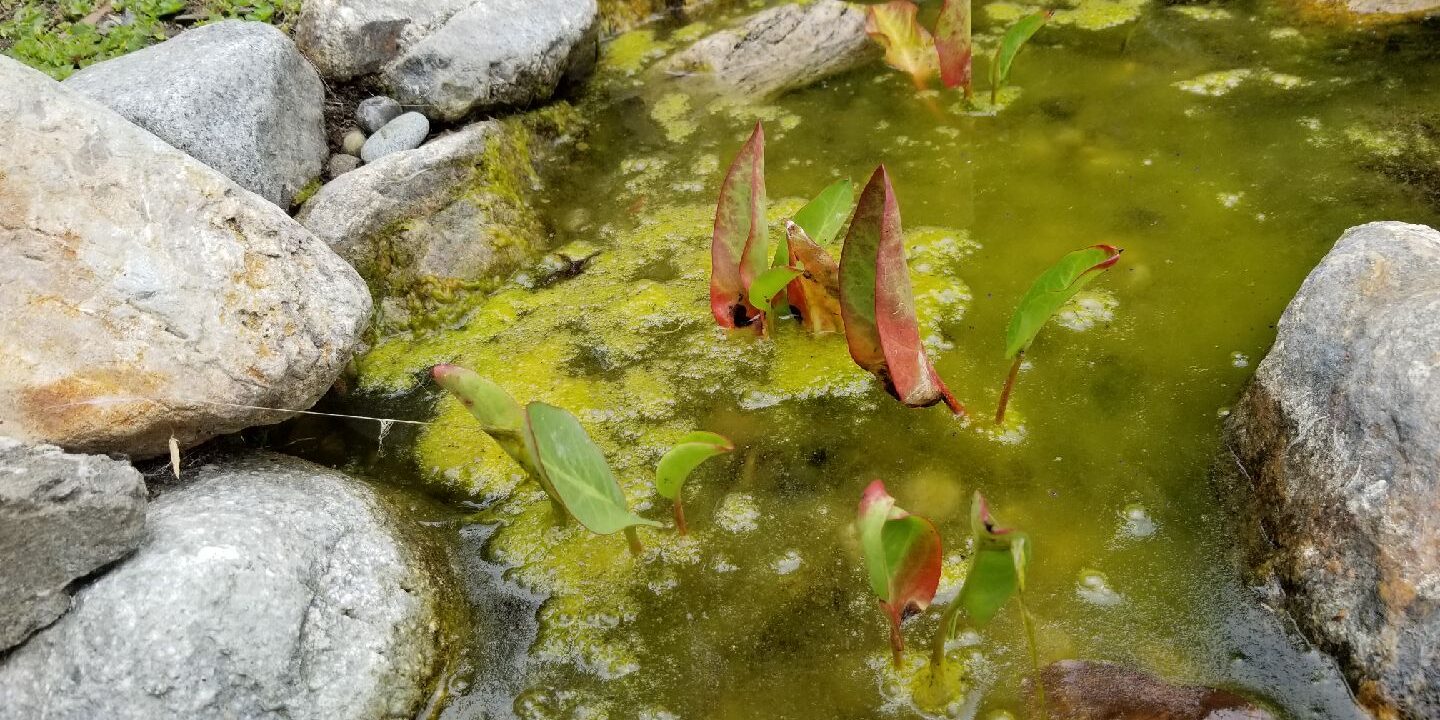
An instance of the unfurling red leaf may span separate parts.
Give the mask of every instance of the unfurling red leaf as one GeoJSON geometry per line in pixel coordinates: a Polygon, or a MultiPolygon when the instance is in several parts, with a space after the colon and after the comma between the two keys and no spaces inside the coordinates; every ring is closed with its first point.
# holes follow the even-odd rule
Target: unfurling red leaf
{"type": "Polygon", "coordinates": [[[999,528],[989,512],[988,505],[980,493],[976,492],[972,500],[971,521],[975,552],[963,586],[957,600],[974,626],[979,627],[989,622],[1015,593],[1024,589],[1026,571],[1030,557],[1028,535],[1008,528],[999,528]]]}
{"type": "Polygon", "coordinates": [[[831,255],[811,239],[800,225],[794,222],[788,222],[786,227],[791,266],[804,266],[805,274],[792,281],[787,287],[787,294],[791,305],[799,310],[804,325],[812,333],[836,332],[842,327],[841,312],[839,301],[840,289],[838,265],[831,255]]]}
{"type": "Polygon", "coordinates": [[[861,367],[876,375],[889,393],[909,407],[927,407],[943,400],[956,415],[964,412],[932,366],[921,341],[904,249],[899,207],[884,165],[877,169],[862,192],[844,242],[840,266],[840,301],[845,332],[851,356],[861,367]]]}
{"type": "Polygon", "coordinates": [[[710,289],[712,313],[720,326],[730,328],[749,325],[759,313],[748,299],[747,288],[768,266],[765,181],[764,176],[764,135],[762,126],[758,121],[751,135],[730,166],[722,184],[715,217],[711,255],[712,264],[710,289]]]}
{"type": "Polygon", "coordinates": [[[910,514],[895,506],[895,499],[888,494],[882,481],[876,479],[864,491],[857,515],[857,525],[861,549],[872,591],[877,595],[891,625],[891,637],[897,660],[903,645],[899,630],[901,620],[913,613],[923,611],[932,601],[940,579],[943,550],[939,533],[930,521],[922,517],[910,514]]]}
{"type": "Polygon", "coordinates": [[[918,8],[909,0],[892,0],[886,4],[868,6],[865,30],[885,49],[884,60],[888,65],[911,75],[917,87],[924,89],[929,77],[935,72],[936,58],[935,41],[930,32],[920,25],[917,19],[918,8]]]}
{"type": "Polygon", "coordinates": [[[773,267],[760,274],[749,286],[749,295],[751,304],[757,309],[768,316],[772,313],[771,300],[781,293],[791,281],[804,274],[802,270],[787,266],[773,267]]]}
{"type": "Polygon", "coordinates": [[[1007,328],[1006,341],[1006,358],[1012,357],[1028,348],[1048,320],[1068,301],[1085,286],[1118,261],[1122,250],[1109,245],[1096,245],[1091,247],[1069,253],[1039,276],[1021,300],[1007,328]]]}
{"type": "Polygon", "coordinates": [[[835,182],[826,188],[794,215],[793,221],[798,224],[815,244],[825,245],[831,243],[838,234],[849,215],[854,201],[854,187],[852,182],[847,179],[835,182]]]}
{"type": "Polygon", "coordinates": [[[938,20],[934,39],[943,83],[950,88],[963,87],[968,98],[972,84],[973,46],[972,37],[972,0],[944,0],[938,20]]]}
{"type": "Polygon", "coordinates": [[[1006,30],[997,47],[990,68],[991,96],[993,106],[997,100],[999,90],[1007,80],[1013,62],[1023,46],[1053,15],[1054,10],[1046,10],[1023,17],[1006,30]]]}
{"type": "Polygon", "coordinates": [[[728,439],[716,433],[697,431],[682,437],[680,442],[665,454],[658,464],[655,483],[657,491],[662,497],[673,500],[679,497],[683,485],[691,472],[708,458],[733,451],[734,447],[728,439]]]}
{"type": "Polygon", "coordinates": [[[563,409],[540,402],[532,402],[525,408],[525,442],[546,482],[552,487],[568,512],[590,531],[605,536],[636,525],[661,526],[656,522],[642,518],[630,511],[622,491],[599,448],[593,443],[575,417],[563,409]]]}

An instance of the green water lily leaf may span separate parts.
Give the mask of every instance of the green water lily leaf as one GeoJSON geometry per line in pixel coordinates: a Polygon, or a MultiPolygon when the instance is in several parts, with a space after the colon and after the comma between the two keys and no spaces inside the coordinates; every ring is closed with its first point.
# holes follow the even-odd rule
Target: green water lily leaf
{"type": "Polygon", "coordinates": [[[918,7],[909,0],[892,0],[886,3],[868,6],[865,29],[868,35],[879,43],[884,49],[884,61],[894,68],[910,74],[917,88],[923,89],[936,68],[935,39],[917,20],[918,7]]]}
{"type": "Polygon", "coordinates": [[[937,23],[934,39],[943,83],[950,88],[963,87],[968,98],[972,83],[973,47],[972,32],[972,0],[944,0],[937,23]]]}
{"type": "Polygon", "coordinates": [[[952,395],[932,365],[922,343],[906,261],[898,202],[885,167],[880,165],[862,191],[844,241],[840,265],[840,303],[847,344],[855,363],[875,375],[890,394],[910,407],[925,407],[944,401],[956,415],[965,411],[952,395]]]}
{"type": "Polygon", "coordinates": [[[1097,245],[1069,253],[1038,277],[1021,300],[1007,327],[1005,357],[1010,358],[1027,349],[1050,318],[1079,291],[1118,261],[1122,250],[1111,245],[1097,245]]]}
{"type": "Polygon", "coordinates": [[[996,104],[999,90],[1007,80],[1011,68],[1016,57],[1024,45],[1053,15],[1054,10],[1046,10],[1023,17],[1006,30],[996,48],[990,68],[991,95],[992,105],[996,104]]]}
{"type": "Polygon", "coordinates": [[[850,214],[854,201],[854,183],[846,179],[835,182],[827,187],[795,214],[792,220],[802,228],[810,240],[821,245],[828,245],[835,239],[850,214]]]}
{"type": "Polygon", "coordinates": [[[662,457],[657,467],[655,484],[657,492],[663,497],[674,500],[678,498],[685,482],[692,471],[701,464],[710,458],[733,451],[734,446],[726,437],[711,432],[697,431],[686,435],[662,457]]]}
{"type": "Polygon", "coordinates": [[[772,299],[778,295],[796,278],[804,274],[804,271],[788,266],[781,266],[772,268],[760,274],[749,286],[749,296],[751,304],[760,311],[768,316],[772,313],[772,299]]]}
{"type": "Polygon", "coordinates": [[[892,647],[898,659],[904,647],[899,625],[905,618],[926,609],[932,601],[940,579],[943,555],[942,541],[937,530],[929,520],[898,508],[881,480],[875,480],[865,489],[857,514],[857,527],[863,556],[871,589],[878,597],[890,623],[892,647]]]}
{"type": "Polygon", "coordinates": [[[431,373],[438,385],[453,395],[479,422],[483,430],[542,487],[551,498],[559,502],[558,495],[538,467],[524,437],[524,411],[511,395],[498,385],[468,369],[453,365],[443,364],[433,367],[431,373]]]}
{"type": "Polygon", "coordinates": [[[711,276],[710,289],[712,313],[720,327],[730,328],[748,326],[758,316],[758,310],[748,301],[747,288],[768,266],[768,238],[767,233],[763,127],[758,121],[751,135],[728,169],[722,184],[715,217],[711,251],[711,276]]]}
{"type": "Polygon", "coordinates": [[[975,550],[963,587],[957,600],[974,626],[979,627],[989,622],[1012,596],[1023,589],[1030,556],[1028,536],[1016,530],[998,527],[982,495],[977,491],[972,500],[971,519],[975,550]]]}
{"type": "Polygon", "coordinates": [[[555,492],[567,511],[589,530],[598,534],[607,535],[638,525],[659,527],[660,523],[643,518],[630,511],[623,493],[601,451],[593,442],[575,417],[563,409],[540,402],[531,402],[525,409],[525,437],[526,443],[542,475],[555,492]]]}

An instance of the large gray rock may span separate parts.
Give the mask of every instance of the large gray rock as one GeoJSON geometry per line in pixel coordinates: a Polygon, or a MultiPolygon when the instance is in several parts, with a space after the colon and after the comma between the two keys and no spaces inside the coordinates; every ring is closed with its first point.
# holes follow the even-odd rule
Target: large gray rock
{"type": "Polygon", "coordinates": [[[865,10],[837,0],[818,0],[807,5],[786,4],[758,13],[738,27],[714,33],[667,60],[663,67],[673,73],[682,73],[735,95],[751,97],[767,97],[803,87],[870,62],[879,56],[879,49],[865,34],[865,10]]]}
{"type": "Polygon", "coordinates": [[[1340,659],[1362,703],[1380,718],[1440,718],[1440,232],[1421,226],[1386,221],[1350,228],[1308,278],[1280,320],[1276,342],[1229,420],[1224,471],[1250,511],[1250,538],[1258,540],[1256,561],[1274,571],[1285,594],[1284,602],[1307,635],[1340,659]]]}
{"type": "Polygon", "coordinates": [[[167,41],[84,69],[67,78],[66,85],[95,99],[260,196],[287,209],[297,192],[319,175],[328,153],[323,124],[324,87],[319,77],[288,37],[267,23],[231,20],[195,28],[167,41]]]}
{"type": "Polygon", "coordinates": [[[128,464],[101,456],[69,455],[52,446],[29,446],[10,438],[0,437],[0,567],[4,567],[4,582],[0,584],[0,652],[19,643],[36,630],[49,624],[70,608],[69,584],[127,555],[139,545],[144,527],[146,492],[142,476],[128,464]]]}
{"type": "Polygon", "coordinates": [[[77,593],[72,611],[0,662],[0,718],[192,720],[204,718],[324,720],[414,718],[438,665],[439,591],[430,566],[423,564],[370,488],[333,471],[285,456],[264,454],[202,468],[193,482],[163,494],[150,505],[146,539],[134,556],[77,593]]]}
{"type": "MultiPolygon", "coordinates": [[[[389,155],[331,181],[304,205],[296,218],[362,272],[383,296],[400,296],[497,278],[517,268],[541,247],[545,238],[538,216],[525,199],[538,181],[530,154],[533,139],[523,126],[487,120],[433,141],[417,149],[389,155]]],[[[382,321],[389,326],[404,325],[406,319],[390,311],[382,321]]]]}
{"type": "Polygon", "coordinates": [[[1351,12],[1364,15],[1383,14],[1389,14],[1411,16],[1428,16],[1440,14],[1440,0],[1345,0],[1344,5],[1351,12]]]}
{"type": "Polygon", "coordinates": [[[367,288],[352,268],[281,210],[101,105],[6,57],[0,59],[0,247],[0,427],[21,440],[47,442],[78,452],[164,453],[172,430],[183,446],[254,425],[282,421],[289,414],[251,407],[308,409],[329,387],[356,351],[372,305],[367,288]]]}
{"type": "Polygon", "coordinates": [[[472,113],[501,107],[534,105],[548,99],[566,82],[580,78],[593,68],[597,51],[597,0],[311,0],[304,5],[296,32],[297,41],[323,75],[338,82],[374,74],[400,103],[416,107],[433,119],[452,122],[472,113]]]}

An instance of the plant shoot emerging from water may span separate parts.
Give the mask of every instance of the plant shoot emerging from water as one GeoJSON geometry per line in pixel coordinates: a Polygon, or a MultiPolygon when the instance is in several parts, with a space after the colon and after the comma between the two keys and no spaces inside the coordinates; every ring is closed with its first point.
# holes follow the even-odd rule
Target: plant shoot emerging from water
{"type": "Polygon", "coordinates": [[[1038,277],[1021,300],[1007,328],[1005,357],[1014,359],[1000,396],[996,417],[996,424],[1003,423],[1007,406],[1025,353],[1042,328],[1059,309],[1083,288],[1118,261],[1123,250],[1109,245],[1102,244],[1069,253],[1038,277]]]}
{"type": "Polygon", "coordinates": [[[857,526],[861,548],[871,589],[879,599],[880,607],[888,619],[894,664],[898,667],[901,663],[904,646],[901,624],[906,618],[924,611],[932,601],[940,579],[943,551],[939,533],[928,519],[908,513],[895,505],[895,499],[888,494],[882,481],[876,479],[864,491],[857,515],[857,526]]]}
{"type": "Polygon", "coordinates": [[[999,91],[1006,81],[1014,61],[1024,45],[1053,15],[1054,10],[1046,10],[1023,17],[1006,30],[995,51],[990,67],[991,105],[997,106],[999,91]]]}
{"type": "Polygon", "coordinates": [[[973,53],[971,0],[944,0],[933,34],[918,22],[918,6],[911,0],[892,0],[886,3],[867,7],[866,32],[885,49],[884,59],[887,64],[910,75],[918,90],[926,89],[929,79],[938,68],[943,84],[949,88],[962,88],[966,97],[971,98],[973,53]]]}
{"type": "Polygon", "coordinates": [[[657,491],[661,496],[673,501],[674,515],[677,532],[683,536],[688,531],[683,507],[683,487],[691,472],[709,458],[733,451],[734,446],[726,437],[711,432],[695,431],[684,436],[679,443],[664,455],[657,466],[655,483],[657,491]]]}
{"type": "Polygon", "coordinates": [[[480,423],[483,429],[542,486],[562,518],[573,517],[590,531],[603,536],[624,530],[632,553],[637,555],[642,551],[635,527],[642,525],[660,527],[659,523],[639,517],[629,509],[622,491],[602,453],[572,414],[560,408],[540,402],[532,402],[523,409],[499,386],[469,370],[451,365],[438,365],[431,372],[439,385],[456,396],[480,423]]]}
{"type": "Polygon", "coordinates": [[[710,291],[712,312],[718,324],[726,328],[744,327],[757,320],[761,314],[749,297],[749,286],[768,267],[765,175],[764,164],[764,133],[762,125],[757,122],[751,135],[728,169],[722,184],[715,217],[711,248],[712,264],[710,291]]]}

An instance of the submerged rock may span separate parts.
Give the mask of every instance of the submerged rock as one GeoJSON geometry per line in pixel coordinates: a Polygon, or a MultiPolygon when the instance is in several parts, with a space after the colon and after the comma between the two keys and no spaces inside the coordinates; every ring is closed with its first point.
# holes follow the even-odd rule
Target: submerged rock
{"type": "Polygon", "coordinates": [[[1046,666],[1041,675],[1050,716],[1058,720],[1273,720],[1270,713],[1227,691],[1197,686],[1175,685],[1137,670],[1120,665],[1097,661],[1065,660],[1046,666]]]}
{"type": "Polygon", "coordinates": [[[296,30],[297,43],[325,77],[339,82],[374,74],[400,103],[422,107],[427,117],[452,122],[475,112],[510,106],[527,106],[548,100],[565,82],[580,79],[592,70],[598,46],[596,0],[415,0],[401,4],[387,0],[310,0],[304,4],[296,30]]]}
{"type": "Polygon", "coordinates": [[[193,482],[161,494],[150,506],[144,542],[133,557],[77,593],[75,609],[0,662],[0,716],[15,717],[145,719],[241,718],[354,719],[412,717],[427,696],[427,685],[438,668],[438,587],[429,567],[402,540],[384,506],[366,485],[333,471],[285,456],[261,454],[202,468],[193,482]]]}
{"type": "Polygon", "coordinates": [[[195,28],[165,42],[85,68],[64,81],[67,86],[97,100],[249,190],[286,209],[296,194],[320,173],[327,154],[323,123],[324,88],[319,77],[286,35],[267,23],[231,20],[195,28]]]}
{"type": "Polygon", "coordinates": [[[1256,559],[1275,573],[1286,593],[1284,603],[1310,638],[1339,658],[1361,702],[1380,718],[1440,718],[1440,503],[1440,252],[1440,232],[1421,226],[1386,221],[1350,228],[1304,283],[1279,322],[1277,339],[1230,418],[1220,468],[1245,502],[1256,559]]]}
{"type": "Polygon", "coordinates": [[[865,34],[865,11],[838,0],[820,0],[806,5],[783,5],[758,13],[739,27],[711,34],[668,60],[664,66],[671,72],[686,73],[736,95],[765,97],[804,87],[872,61],[879,56],[879,49],[865,34]]]}
{"type": "Polygon", "coordinates": [[[366,162],[373,162],[388,155],[413,149],[419,147],[429,134],[430,126],[428,119],[421,113],[411,112],[402,115],[387,123],[364,143],[359,156],[366,162]]]}
{"type": "Polygon", "coordinates": [[[0,58],[0,152],[7,158],[0,172],[0,371],[0,420],[6,433],[23,440],[49,442],[77,452],[164,453],[172,433],[184,447],[245,427],[284,420],[288,414],[256,408],[307,408],[326,391],[353,354],[370,314],[370,294],[353,269],[280,209],[99,104],[8,58],[0,58]]]}
{"type": "Polygon", "coordinates": [[[146,493],[142,476],[127,463],[100,456],[67,454],[52,446],[28,446],[10,438],[0,437],[0,567],[4,567],[5,580],[0,585],[0,652],[10,648],[66,612],[70,606],[69,584],[129,554],[141,542],[145,515],[146,493]]]}

